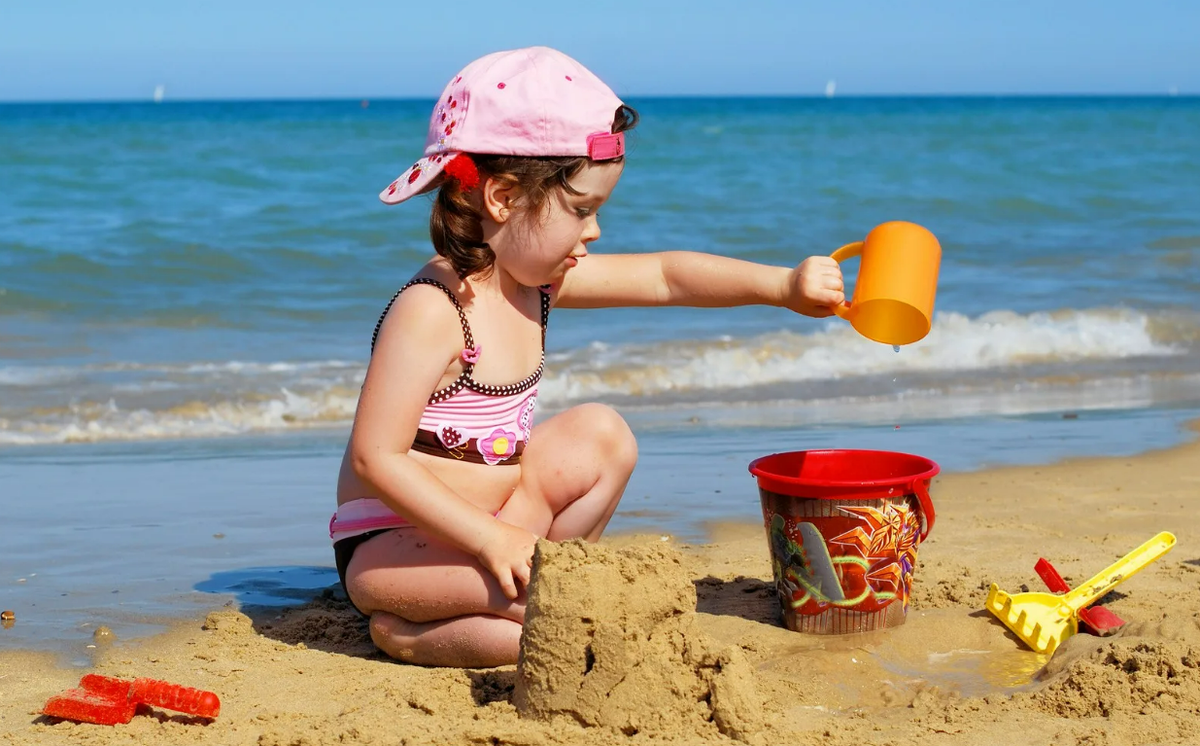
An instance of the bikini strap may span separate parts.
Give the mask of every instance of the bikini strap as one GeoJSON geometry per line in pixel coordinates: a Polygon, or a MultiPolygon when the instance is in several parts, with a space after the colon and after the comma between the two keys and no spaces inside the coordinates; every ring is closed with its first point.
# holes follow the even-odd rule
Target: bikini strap
{"type": "Polygon", "coordinates": [[[541,298],[541,316],[542,338],[542,347],[544,353],[546,338],[546,333],[548,322],[548,317],[550,310],[550,297],[552,290],[552,284],[538,286],[541,298]]]}
{"type": "MultiPolygon", "coordinates": [[[[442,283],[434,279],[425,277],[420,277],[412,280],[407,283],[395,293],[385,307],[375,327],[371,343],[371,351],[373,352],[382,325],[386,316],[402,292],[412,286],[420,284],[431,285],[443,291],[454,305],[461,322],[465,344],[465,350],[473,350],[475,346],[472,333],[463,308],[452,290],[442,283]]],[[[468,375],[474,364],[463,358],[464,373],[468,375]]],[[[545,320],[548,311],[545,300],[543,306],[543,345],[545,320]]]]}

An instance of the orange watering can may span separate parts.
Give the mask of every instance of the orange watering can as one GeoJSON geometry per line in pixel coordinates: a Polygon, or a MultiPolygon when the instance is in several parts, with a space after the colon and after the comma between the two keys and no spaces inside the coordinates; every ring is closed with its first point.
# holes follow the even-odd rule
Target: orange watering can
{"type": "Polygon", "coordinates": [[[909,344],[925,337],[931,326],[942,249],[935,235],[921,226],[910,222],[894,221],[881,224],[870,231],[865,240],[845,245],[830,255],[839,262],[861,255],[860,267],[851,300],[833,309],[837,315],[849,321],[858,332],[871,340],[895,346],[909,344]]]}

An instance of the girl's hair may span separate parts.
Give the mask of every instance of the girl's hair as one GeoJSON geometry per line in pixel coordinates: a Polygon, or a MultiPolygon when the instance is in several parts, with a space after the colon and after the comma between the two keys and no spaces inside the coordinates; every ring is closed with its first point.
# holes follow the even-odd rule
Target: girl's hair
{"type": "MultiPolygon", "coordinates": [[[[483,240],[482,215],[472,202],[470,194],[463,191],[454,180],[446,180],[437,191],[430,218],[430,234],[437,253],[450,261],[460,279],[489,271],[494,264],[495,254],[483,240]]],[[[553,189],[560,188],[571,194],[578,194],[569,184],[569,179],[578,173],[590,159],[585,156],[541,157],[471,154],[482,180],[491,177],[508,181],[522,189],[526,202],[522,209],[534,212],[543,206],[553,189]]],[[[636,126],[640,115],[632,108],[622,104],[616,111],[612,130],[614,134],[630,130],[636,126]]]]}

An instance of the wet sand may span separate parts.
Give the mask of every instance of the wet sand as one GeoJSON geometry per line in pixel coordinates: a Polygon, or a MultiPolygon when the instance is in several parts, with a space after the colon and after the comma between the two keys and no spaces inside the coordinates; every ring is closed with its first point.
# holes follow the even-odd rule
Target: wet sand
{"type": "MultiPolygon", "coordinates": [[[[907,624],[865,636],[805,636],[782,628],[761,525],[713,525],[710,544],[688,544],[656,535],[607,537],[597,548],[572,548],[571,562],[548,562],[539,583],[591,573],[600,578],[613,567],[669,567],[628,582],[605,581],[561,594],[543,593],[538,612],[544,620],[610,614],[594,623],[627,633],[595,648],[594,666],[621,686],[620,707],[585,711],[581,705],[529,706],[535,671],[571,673],[561,662],[489,670],[427,669],[397,664],[373,652],[363,624],[333,589],[311,604],[284,610],[221,609],[142,642],[101,644],[93,670],[112,676],[161,678],[219,693],[222,712],[212,723],[145,709],[128,726],[102,727],[55,721],[37,715],[48,696],[74,685],[87,669],[67,668],[51,655],[0,651],[0,742],[17,745],[62,743],[339,744],[351,743],[630,744],[637,742],[843,744],[1191,744],[1200,715],[1200,533],[1194,521],[1200,502],[1200,444],[1128,458],[1074,460],[1050,466],[1006,468],[938,477],[931,491],[938,507],[937,526],[921,550],[907,624]],[[1163,529],[1177,534],[1175,549],[1104,599],[1128,624],[1116,637],[1074,636],[1050,660],[1026,650],[982,606],[991,581],[1010,591],[1039,588],[1033,565],[1039,556],[1052,560],[1069,582],[1079,582],[1163,529]]],[[[580,652],[568,633],[541,637],[537,653],[569,661],[580,652]]]]}

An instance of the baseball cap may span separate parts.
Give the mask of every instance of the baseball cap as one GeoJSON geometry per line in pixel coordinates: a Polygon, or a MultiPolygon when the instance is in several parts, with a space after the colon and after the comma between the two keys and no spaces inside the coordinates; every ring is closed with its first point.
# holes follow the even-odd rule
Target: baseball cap
{"type": "Polygon", "coordinates": [[[432,112],[424,155],[379,194],[386,204],[397,204],[440,185],[445,167],[459,153],[525,156],[587,156],[597,161],[619,158],[625,153],[624,133],[611,133],[616,111],[623,103],[609,87],[580,63],[563,53],[547,47],[531,47],[489,54],[470,63],[448,83],[432,112]]]}

